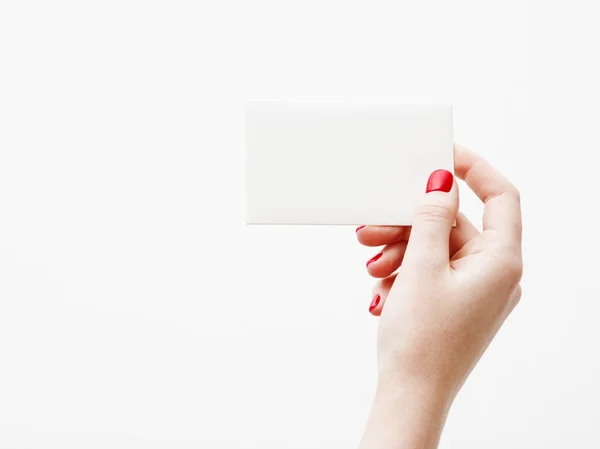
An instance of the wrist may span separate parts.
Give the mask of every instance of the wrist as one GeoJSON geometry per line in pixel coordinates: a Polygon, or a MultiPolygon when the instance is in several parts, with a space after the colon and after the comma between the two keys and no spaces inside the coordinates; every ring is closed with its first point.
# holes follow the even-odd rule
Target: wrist
{"type": "MultiPolygon", "coordinates": [[[[380,356],[379,361],[377,383],[377,391],[397,394],[397,391],[408,389],[423,397],[429,398],[442,406],[450,406],[462,384],[457,380],[460,376],[456,368],[443,363],[433,363],[425,357],[417,358],[413,356],[400,358],[396,356],[391,360],[380,356]]],[[[436,357],[437,362],[441,358],[436,357]]]]}
{"type": "Polygon", "coordinates": [[[395,374],[379,374],[374,402],[379,403],[392,405],[396,403],[401,403],[414,405],[417,409],[433,413],[446,414],[453,400],[454,396],[450,389],[438,382],[427,380],[416,379],[405,377],[395,374]]]}
{"type": "Polygon", "coordinates": [[[406,449],[423,448],[431,449],[436,448],[452,401],[452,396],[445,390],[433,384],[406,379],[395,376],[380,376],[372,408],[361,448],[377,449],[382,448],[406,449]]]}

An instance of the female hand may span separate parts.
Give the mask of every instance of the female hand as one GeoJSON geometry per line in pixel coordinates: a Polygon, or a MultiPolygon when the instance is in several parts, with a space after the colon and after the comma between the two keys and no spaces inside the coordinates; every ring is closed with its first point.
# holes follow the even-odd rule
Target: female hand
{"type": "Polygon", "coordinates": [[[521,238],[522,228],[519,193],[513,185],[480,157],[463,147],[455,145],[455,171],[484,203],[483,232],[479,232],[467,218],[458,212],[458,188],[450,172],[439,170],[431,175],[421,204],[415,214],[412,227],[368,226],[357,229],[358,240],[365,246],[384,246],[384,250],[367,263],[367,270],[373,277],[382,278],[374,287],[370,313],[380,317],[378,333],[378,388],[374,405],[363,443],[365,448],[436,447],[447,411],[458,391],[504,321],[520,299],[521,291],[519,284],[522,273],[521,238]]]}

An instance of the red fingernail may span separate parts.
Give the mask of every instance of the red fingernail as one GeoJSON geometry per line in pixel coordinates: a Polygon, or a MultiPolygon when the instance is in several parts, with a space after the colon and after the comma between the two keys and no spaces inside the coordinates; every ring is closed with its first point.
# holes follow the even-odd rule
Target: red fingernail
{"type": "Polygon", "coordinates": [[[366,265],[368,268],[369,264],[370,264],[378,260],[382,255],[382,253],[380,252],[371,258],[371,259],[367,261],[366,265]]]}
{"type": "Polygon", "coordinates": [[[356,232],[357,232],[362,229],[366,227],[366,225],[362,225],[356,228],[356,232]]]}
{"type": "Polygon", "coordinates": [[[372,312],[378,305],[380,301],[380,296],[378,293],[373,299],[369,307],[369,312],[372,312]]]}
{"type": "Polygon", "coordinates": [[[427,184],[426,193],[437,191],[449,192],[452,188],[454,179],[453,175],[448,171],[443,169],[439,169],[434,171],[430,176],[427,184]]]}

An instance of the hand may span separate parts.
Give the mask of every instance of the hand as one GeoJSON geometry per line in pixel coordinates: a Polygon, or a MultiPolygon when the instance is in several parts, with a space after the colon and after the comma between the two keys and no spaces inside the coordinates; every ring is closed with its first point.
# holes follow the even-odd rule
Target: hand
{"type": "MultiPolygon", "coordinates": [[[[383,279],[375,286],[370,310],[373,315],[381,316],[378,331],[378,393],[370,425],[381,425],[382,416],[379,424],[372,424],[373,415],[379,416],[378,404],[396,396],[404,405],[413,400],[418,405],[411,423],[421,410],[436,429],[426,433],[430,436],[440,431],[448,408],[469,374],[506,318],[520,299],[521,291],[519,284],[522,273],[521,240],[522,229],[519,194],[515,187],[479,156],[461,146],[455,145],[455,171],[484,203],[483,232],[479,232],[467,218],[458,212],[458,186],[448,171],[435,171],[430,178],[421,205],[415,213],[413,227],[368,226],[357,229],[358,241],[367,246],[384,246],[384,250],[368,262],[367,269],[372,276],[383,279]]],[[[370,442],[368,447],[389,447],[384,445],[376,445],[368,427],[365,439],[370,442]]],[[[438,442],[435,438],[417,447],[434,447],[438,442]]],[[[387,416],[392,404],[386,403],[387,416]]],[[[381,429],[376,440],[381,443],[381,429]]],[[[405,447],[398,444],[390,447],[405,447]]]]}

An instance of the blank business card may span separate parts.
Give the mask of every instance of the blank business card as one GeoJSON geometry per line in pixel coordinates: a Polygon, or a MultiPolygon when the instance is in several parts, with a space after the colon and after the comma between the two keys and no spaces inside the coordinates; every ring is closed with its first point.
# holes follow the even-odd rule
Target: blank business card
{"type": "Polygon", "coordinates": [[[324,103],[248,102],[246,111],[247,139],[247,223],[252,224],[409,225],[416,203],[424,192],[430,173],[437,169],[453,170],[452,108],[448,105],[405,105],[385,103],[324,103]]]}

